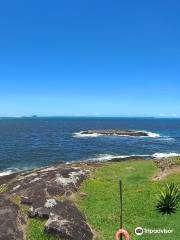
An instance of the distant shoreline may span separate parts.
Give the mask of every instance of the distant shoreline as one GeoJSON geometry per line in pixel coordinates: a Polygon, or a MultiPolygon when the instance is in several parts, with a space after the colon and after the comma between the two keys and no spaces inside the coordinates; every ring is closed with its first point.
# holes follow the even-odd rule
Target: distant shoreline
{"type": "Polygon", "coordinates": [[[94,165],[98,164],[102,165],[107,163],[133,161],[141,160],[148,161],[146,160],[160,161],[164,160],[165,162],[169,159],[175,158],[179,158],[180,157],[180,153],[179,155],[174,153],[175,154],[164,154],[160,153],[162,154],[146,155],[139,155],[119,156],[112,156],[112,157],[108,159],[108,157],[103,160],[93,159],[91,161],[91,159],[84,161],[78,161],[66,162],[62,162],[45,166],[40,167],[36,167],[28,169],[25,169],[14,171],[11,169],[0,172],[0,179],[7,177],[12,175],[13,176],[21,174],[30,172],[39,171],[39,170],[53,167],[55,168],[60,166],[61,167],[71,166],[78,165],[94,165]]]}

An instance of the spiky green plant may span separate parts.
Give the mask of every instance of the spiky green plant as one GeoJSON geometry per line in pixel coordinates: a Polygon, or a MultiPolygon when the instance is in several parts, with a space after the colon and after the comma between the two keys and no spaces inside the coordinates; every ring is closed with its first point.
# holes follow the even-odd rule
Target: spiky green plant
{"type": "Polygon", "coordinates": [[[164,188],[163,188],[158,196],[156,207],[157,211],[163,214],[169,214],[169,215],[176,212],[180,201],[180,189],[179,185],[177,185],[173,183],[169,184],[166,184],[164,188]]]}

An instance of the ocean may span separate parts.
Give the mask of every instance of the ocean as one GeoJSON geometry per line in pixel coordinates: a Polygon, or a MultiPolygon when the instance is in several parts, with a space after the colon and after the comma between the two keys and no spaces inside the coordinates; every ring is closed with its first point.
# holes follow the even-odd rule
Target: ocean
{"type": "Polygon", "coordinates": [[[129,156],[153,156],[157,158],[162,156],[166,157],[180,155],[180,119],[132,118],[112,118],[108,117],[104,118],[86,117],[39,117],[35,118],[0,118],[0,176],[19,171],[61,163],[69,163],[79,161],[99,161],[110,160],[116,157],[125,158],[129,156]],[[98,135],[88,136],[84,136],[79,132],[86,130],[102,130],[105,129],[140,130],[148,132],[148,137],[96,136],[98,135]]]}

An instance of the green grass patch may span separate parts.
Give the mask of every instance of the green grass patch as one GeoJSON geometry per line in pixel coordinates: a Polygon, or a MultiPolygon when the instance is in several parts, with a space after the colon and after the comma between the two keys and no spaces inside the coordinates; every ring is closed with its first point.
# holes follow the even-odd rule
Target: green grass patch
{"type": "Polygon", "coordinates": [[[98,232],[99,237],[96,238],[99,240],[109,240],[114,239],[114,235],[119,227],[119,203],[118,180],[120,176],[123,181],[124,197],[123,195],[124,209],[124,226],[130,233],[133,240],[141,239],[146,240],[151,240],[180,239],[179,223],[180,215],[180,211],[170,216],[163,216],[155,211],[155,205],[157,202],[156,197],[159,192],[161,187],[168,182],[172,182],[176,183],[180,182],[180,174],[174,174],[161,181],[156,182],[152,180],[152,177],[158,169],[157,168],[153,161],[125,161],[127,162],[112,163],[97,170],[91,178],[84,182],[80,190],[82,192],[86,193],[88,196],[81,198],[80,195],[77,199],[77,203],[79,207],[85,214],[92,228],[98,232]],[[171,229],[175,232],[172,234],[155,234],[151,235],[147,234],[142,236],[135,236],[134,229],[139,226],[149,229],[171,229]]]}
{"type": "Polygon", "coordinates": [[[6,184],[2,184],[1,186],[0,184],[0,194],[5,192],[9,189],[8,188],[6,184]]]}
{"type": "Polygon", "coordinates": [[[59,239],[54,236],[50,235],[46,233],[45,234],[44,227],[44,226],[47,220],[45,220],[37,218],[31,218],[33,219],[29,219],[28,227],[27,232],[27,240],[55,240],[59,239]]]}

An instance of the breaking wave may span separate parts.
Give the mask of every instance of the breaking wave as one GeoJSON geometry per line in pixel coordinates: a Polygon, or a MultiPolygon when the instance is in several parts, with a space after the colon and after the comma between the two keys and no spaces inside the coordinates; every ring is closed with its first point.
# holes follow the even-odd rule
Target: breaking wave
{"type": "Polygon", "coordinates": [[[8,170],[6,171],[0,172],[0,177],[3,176],[9,175],[13,173],[13,171],[12,170],[8,170]]]}
{"type": "Polygon", "coordinates": [[[87,161],[101,162],[106,161],[110,161],[114,159],[119,159],[117,158],[122,159],[123,159],[135,157],[141,157],[139,158],[148,157],[151,155],[134,155],[136,154],[132,155],[120,155],[104,154],[100,154],[96,157],[93,157],[88,159],[87,161]]]}
{"type": "Polygon", "coordinates": [[[175,153],[172,152],[168,153],[156,153],[152,155],[154,158],[165,158],[172,157],[176,157],[180,156],[180,153],[175,153]]]}
{"type": "Polygon", "coordinates": [[[139,154],[125,155],[121,155],[105,154],[100,154],[95,157],[92,157],[86,160],[88,162],[97,162],[110,161],[116,159],[125,159],[134,158],[138,158],[138,157],[142,159],[143,158],[147,159],[152,158],[158,159],[161,158],[176,157],[180,156],[180,153],[156,153],[152,154],[139,154]]]}
{"type": "Polygon", "coordinates": [[[91,138],[95,137],[98,137],[103,135],[101,134],[96,133],[88,134],[83,134],[83,131],[76,133],[73,134],[74,137],[81,138],[88,138],[93,137],[91,138]]]}
{"type": "Polygon", "coordinates": [[[160,136],[160,134],[151,132],[144,131],[146,134],[147,132],[148,137],[155,138],[159,138],[160,136]]]}
{"type": "Polygon", "coordinates": [[[18,168],[9,168],[1,172],[0,173],[0,177],[6,176],[11,174],[20,172],[28,170],[27,168],[20,169],[18,168]]]}
{"type": "MultiPolygon", "coordinates": [[[[176,157],[180,156],[180,153],[168,152],[170,153],[163,153],[145,154],[140,154],[124,155],[106,154],[100,154],[94,157],[91,157],[85,160],[75,161],[66,162],[66,164],[80,163],[83,162],[101,162],[112,161],[115,159],[128,159],[126,160],[133,158],[137,158],[139,157],[141,159],[158,159],[172,157],[176,157]]],[[[7,169],[4,171],[0,172],[0,177],[6,176],[11,174],[19,172],[29,170],[27,169],[22,169],[14,168],[12,169],[7,169]]]]}

